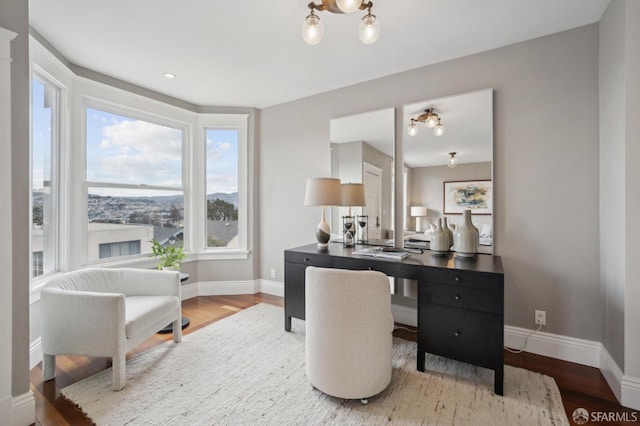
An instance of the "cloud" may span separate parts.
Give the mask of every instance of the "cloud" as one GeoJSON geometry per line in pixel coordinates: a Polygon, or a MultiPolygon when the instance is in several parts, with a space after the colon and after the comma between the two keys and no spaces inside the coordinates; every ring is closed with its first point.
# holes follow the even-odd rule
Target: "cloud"
{"type": "Polygon", "coordinates": [[[94,150],[88,151],[88,163],[87,176],[90,181],[155,185],[162,186],[182,186],[182,130],[172,128],[138,120],[116,122],[102,127],[102,139],[99,144],[100,150],[94,150]]]}

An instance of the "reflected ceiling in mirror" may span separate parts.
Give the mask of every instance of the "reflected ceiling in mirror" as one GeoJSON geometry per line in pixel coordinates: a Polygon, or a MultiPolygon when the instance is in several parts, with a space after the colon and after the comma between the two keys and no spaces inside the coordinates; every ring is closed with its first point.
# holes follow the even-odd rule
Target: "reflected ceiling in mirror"
{"type": "Polygon", "coordinates": [[[449,152],[456,152],[455,156],[458,164],[488,162],[492,161],[493,130],[492,89],[479,91],[410,104],[404,107],[403,118],[403,130],[404,163],[410,167],[427,167],[447,164],[450,157],[449,152]],[[426,109],[431,109],[438,115],[445,130],[443,135],[435,136],[433,130],[429,128],[422,122],[416,122],[417,132],[416,136],[410,136],[407,132],[412,120],[424,113],[426,109]]]}

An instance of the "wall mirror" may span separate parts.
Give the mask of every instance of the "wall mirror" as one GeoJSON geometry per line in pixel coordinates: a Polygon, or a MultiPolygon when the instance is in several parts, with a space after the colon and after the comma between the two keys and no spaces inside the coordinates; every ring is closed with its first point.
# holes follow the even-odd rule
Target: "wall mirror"
{"type": "Polygon", "coordinates": [[[487,89],[405,105],[403,109],[404,193],[404,237],[406,246],[428,245],[431,224],[436,224],[439,218],[446,218],[453,228],[462,221],[462,210],[469,207],[472,212],[472,221],[480,232],[479,252],[493,254],[493,89],[487,89]],[[442,128],[437,127],[438,119],[442,128]],[[429,116],[437,113],[437,117],[429,116]]]}
{"type": "MultiPolygon", "coordinates": [[[[364,183],[366,207],[351,207],[351,214],[366,215],[368,240],[370,244],[393,244],[393,208],[395,198],[393,188],[393,171],[395,124],[395,112],[394,107],[380,110],[332,119],[330,125],[331,167],[332,177],[340,179],[342,183],[364,183]]],[[[334,207],[332,211],[330,224],[333,240],[342,240],[342,217],[348,214],[348,207],[334,207]]]]}

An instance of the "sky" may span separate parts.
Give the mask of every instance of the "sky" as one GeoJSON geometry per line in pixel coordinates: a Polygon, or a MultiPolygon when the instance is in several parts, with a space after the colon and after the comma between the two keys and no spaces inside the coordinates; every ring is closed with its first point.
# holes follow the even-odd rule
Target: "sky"
{"type": "MultiPolygon", "coordinates": [[[[86,114],[86,149],[87,181],[97,183],[127,184],[169,187],[180,189],[182,185],[182,157],[183,133],[181,129],[174,128],[87,107],[86,114]]],[[[229,193],[238,192],[238,131],[233,129],[206,129],[206,163],[207,195],[218,192],[229,193]]],[[[51,137],[52,109],[45,106],[45,85],[34,79],[33,86],[33,190],[41,190],[51,174],[51,137]]],[[[174,195],[180,192],[164,190],[97,188],[91,188],[90,192],[94,194],[118,196],[174,195]]]]}

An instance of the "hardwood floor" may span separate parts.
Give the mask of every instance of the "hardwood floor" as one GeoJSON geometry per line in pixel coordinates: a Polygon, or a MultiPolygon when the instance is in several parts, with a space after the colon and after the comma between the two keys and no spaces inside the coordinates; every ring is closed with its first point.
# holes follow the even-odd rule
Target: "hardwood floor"
{"type": "MultiPolygon", "coordinates": [[[[640,423],[640,414],[636,411],[624,408],[619,405],[598,369],[528,353],[514,354],[505,351],[505,364],[536,371],[554,377],[559,387],[570,425],[574,425],[571,415],[576,408],[582,407],[591,412],[614,412],[618,417],[626,413],[627,419],[637,418],[640,423]]],[[[36,366],[31,372],[31,388],[36,398],[36,425],[64,425],[81,426],[94,424],[74,404],[62,396],[60,389],[94,374],[111,366],[110,359],[78,356],[58,356],[57,361],[56,379],[43,383],[41,379],[41,366],[36,366]]],[[[283,307],[283,298],[264,294],[254,295],[222,296],[202,296],[183,301],[183,314],[190,318],[190,325],[184,330],[184,334],[190,333],[248,307],[263,302],[283,307]]],[[[171,334],[156,334],[130,352],[127,357],[135,356],[167,341],[171,340],[171,334]]],[[[407,327],[410,331],[399,329],[394,332],[396,336],[410,340],[415,340],[415,328],[407,327]]],[[[595,423],[590,422],[586,424],[611,425],[626,425],[632,423],[621,421],[599,421],[595,423]]]]}

